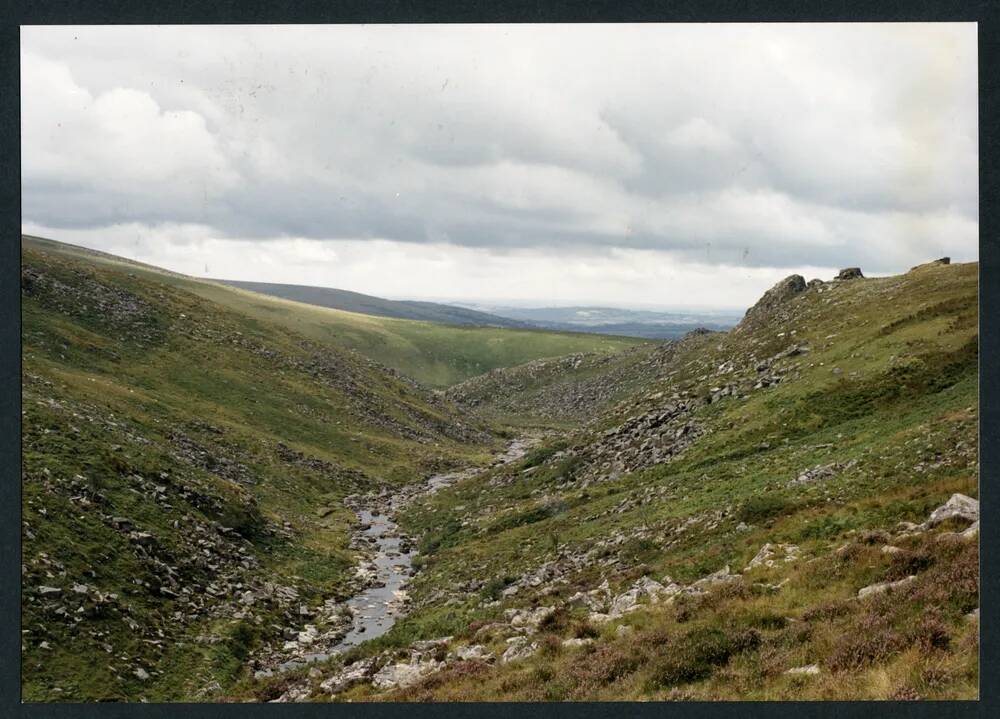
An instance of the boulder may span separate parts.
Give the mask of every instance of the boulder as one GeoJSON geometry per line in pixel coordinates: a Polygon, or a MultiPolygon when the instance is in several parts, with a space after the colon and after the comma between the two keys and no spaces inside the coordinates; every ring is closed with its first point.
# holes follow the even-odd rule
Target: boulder
{"type": "Polygon", "coordinates": [[[867,586],[859,590],[857,596],[859,600],[874,594],[879,594],[902,587],[907,585],[916,579],[916,575],[911,575],[903,579],[896,581],[879,583],[867,586]]]}
{"type": "Polygon", "coordinates": [[[320,684],[320,688],[331,693],[337,693],[345,690],[354,684],[367,678],[370,674],[375,662],[375,657],[368,657],[370,658],[360,660],[346,667],[320,684]]]}
{"type": "Polygon", "coordinates": [[[958,518],[970,522],[975,522],[979,520],[979,501],[957,492],[943,505],[933,511],[924,526],[930,528],[953,518],[958,518]]]}
{"type": "Polygon", "coordinates": [[[539,607],[535,609],[509,609],[505,611],[505,617],[511,626],[531,632],[536,632],[541,622],[548,618],[555,611],[555,607],[539,607]]]}
{"type": "Polygon", "coordinates": [[[858,267],[851,267],[840,270],[835,279],[841,281],[859,279],[864,277],[860,268],[858,267]]]}
{"type": "Polygon", "coordinates": [[[404,688],[415,684],[424,676],[444,667],[444,663],[432,660],[410,663],[398,663],[385,666],[372,676],[372,684],[377,688],[381,689],[404,688]]]}
{"type": "Polygon", "coordinates": [[[457,659],[465,661],[473,660],[492,661],[493,655],[486,646],[479,644],[474,645],[469,645],[461,646],[455,649],[454,655],[457,659]]]}
{"type": "Polygon", "coordinates": [[[507,663],[520,660],[528,657],[538,650],[539,646],[536,642],[530,642],[526,636],[515,636],[507,640],[508,646],[501,658],[501,663],[507,663]]]}
{"type": "Polygon", "coordinates": [[[688,586],[685,591],[690,594],[700,594],[712,587],[737,581],[741,579],[740,575],[730,574],[730,565],[726,565],[724,568],[701,579],[688,586]]]}
{"type": "Polygon", "coordinates": [[[792,675],[815,675],[820,673],[820,668],[815,664],[814,664],[791,668],[785,671],[785,674],[792,675]]]}

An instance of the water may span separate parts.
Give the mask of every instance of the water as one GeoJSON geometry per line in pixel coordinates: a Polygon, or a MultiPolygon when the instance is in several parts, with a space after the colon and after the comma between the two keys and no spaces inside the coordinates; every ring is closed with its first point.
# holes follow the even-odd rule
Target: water
{"type": "Polygon", "coordinates": [[[348,600],[347,604],[354,618],[354,625],[347,635],[333,649],[334,653],[343,651],[363,641],[381,636],[391,628],[401,608],[402,591],[412,573],[412,560],[417,550],[402,551],[398,526],[385,514],[373,515],[370,510],[359,510],[357,514],[362,525],[370,524],[363,534],[376,540],[373,563],[376,569],[376,579],[373,585],[348,600]]]}
{"type": "MultiPolygon", "coordinates": [[[[403,613],[405,587],[413,573],[412,561],[417,549],[403,550],[398,525],[390,518],[402,504],[411,499],[413,495],[399,494],[391,497],[382,504],[383,511],[372,509],[357,509],[356,513],[362,526],[368,525],[362,535],[374,539],[373,558],[369,566],[375,565],[376,576],[373,584],[347,601],[353,620],[352,627],[342,640],[327,651],[308,654],[280,665],[279,672],[309,663],[323,661],[365,641],[384,635],[403,613]]],[[[471,468],[466,470],[436,475],[428,479],[422,494],[431,494],[458,481],[475,476],[481,469],[471,468]]],[[[520,439],[514,440],[498,461],[505,464],[517,460],[527,452],[530,443],[520,439]]]]}

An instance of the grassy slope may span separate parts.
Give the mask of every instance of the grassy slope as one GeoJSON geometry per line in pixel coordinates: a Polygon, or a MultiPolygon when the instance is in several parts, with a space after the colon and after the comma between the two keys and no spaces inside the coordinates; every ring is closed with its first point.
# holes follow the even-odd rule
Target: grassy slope
{"type": "Polygon", "coordinates": [[[644,340],[579,333],[459,326],[358,314],[285,300],[165,271],[121,258],[39,238],[25,238],[24,245],[116,267],[129,267],[132,273],[182,288],[229,309],[260,320],[280,325],[306,337],[359,353],[397,370],[429,387],[443,388],[495,368],[520,364],[539,358],[560,356],[576,352],[608,353],[643,344],[644,340]]]}
{"type": "MultiPolygon", "coordinates": [[[[732,588],[667,608],[641,611],[603,627],[587,626],[585,610],[569,609],[543,629],[538,656],[503,666],[459,665],[389,699],[832,698],[969,698],[978,695],[978,625],[963,616],[978,605],[978,543],[938,540],[937,533],[909,538],[896,534],[899,521],[921,522],[954,491],[977,496],[977,264],[924,267],[902,276],[837,283],[797,296],[772,320],[749,322],[732,333],[689,338],[675,357],[673,374],[594,426],[537,450],[519,464],[442,491],[404,515],[404,527],[423,538],[424,566],[411,589],[419,609],[381,640],[380,647],[445,633],[503,651],[503,634],[475,634],[477,628],[500,617],[505,607],[557,604],[578,590],[594,589],[604,577],[620,590],[643,575],[689,582],[730,564],[738,572],[767,541],[800,545],[804,560],[750,573],[732,588]],[[653,391],[700,397],[740,377],[756,380],[755,364],[797,343],[813,351],[774,362],[786,375],[779,385],[699,406],[693,416],[705,433],[679,458],[613,479],[587,470],[586,448],[600,442],[600,431],[664,402],[653,391]],[[543,562],[587,555],[583,569],[566,571],[565,581],[492,604],[501,588],[543,562]],[[852,599],[860,586],[917,573],[918,579],[908,589],[863,602],[852,599]],[[788,485],[806,468],[856,459],[856,464],[827,479],[803,486],[788,485]],[[596,635],[598,643],[581,649],[562,649],[560,638],[596,635]],[[784,669],[817,662],[820,676],[789,676],[784,669]],[[789,583],[776,593],[752,582],[785,580],[789,583]],[[904,550],[892,556],[879,550],[887,542],[904,550]],[[618,624],[632,625],[632,635],[617,636],[618,624]],[[718,371],[727,360],[735,360],[735,373],[718,371]]],[[[372,695],[365,685],[340,696],[357,699],[372,695]]]]}
{"type": "Polygon", "coordinates": [[[313,606],[327,596],[346,596],[354,562],[347,536],[355,516],[338,502],[346,494],[386,484],[409,483],[439,468],[483,460],[491,448],[489,435],[468,431],[449,405],[363,359],[279,325],[228,309],[186,290],[197,282],[164,282],[165,274],[27,243],[22,266],[23,344],[24,696],[25,700],[190,699],[213,681],[225,686],[241,673],[249,649],[276,638],[290,611],[264,599],[240,607],[236,594],[248,589],[261,593],[264,580],[299,589],[300,603],[313,606]],[[206,594],[213,586],[221,593],[217,600],[206,594]],[[43,585],[60,591],[43,595],[43,585]],[[204,611],[191,609],[204,598],[204,611]]]}
{"type": "Polygon", "coordinates": [[[215,280],[221,284],[237,287],[261,294],[324,307],[377,316],[419,320],[446,324],[479,326],[525,328],[530,324],[478,311],[440,303],[419,301],[396,301],[340,289],[298,285],[228,280],[215,280]]]}

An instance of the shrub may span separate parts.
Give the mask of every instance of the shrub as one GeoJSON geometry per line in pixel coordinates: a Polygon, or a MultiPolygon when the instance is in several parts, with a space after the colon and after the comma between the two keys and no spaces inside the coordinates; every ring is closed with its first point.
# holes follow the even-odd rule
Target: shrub
{"type": "Polygon", "coordinates": [[[481,591],[482,596],[486,599],[491,600],[496,600],[500,598],[502,591],[515,579],[509,576],[505,576],[492,579],[484,585],[481,591]]]}
{"type": "Polygon", "coordinates": [[[839,535],[855,526],[854,518],[832,515],[825,515],[803,526],[794,537],[795,541],[804,541],[812,539],[830,539],[839,535]]]}
{"type": "Polygon", "coordinates": [[[542,619],[539,623],[539,628],[548,631],[558,631],[563,629],[567,626],[569,617],[565,606],[560,606],[542,619]]]}
{"type": "Polygon", "coordinates": [[[802,619],[807,622],[825,621],[845,615],[851,611],[852,603],[844,600],[834,600],[836,601],[825,602],[810,608],[803,613],[802,619]]]}
{"type": "Polygon", "coordinates": [[[599,645],[593,652],[579,656],[570,670],[578,687],[585,692],[588,688],[605,686],[634,672],[639,667],[639,659],[622,648],[611,645],[599,645]]]}
{"type": "Polygon", "coordinates": [[[748,611],[740,617],[740,623],[757,629],[770,630],[782,629],[789,623],[785,616],[775,613],[765,609],[753,609],[748,611]]]}
{"type": "Polygon", "coordinates": [[[566,446],[566,442],[562,442],[534,448],[527,453],[522,461],[522,468],[527,469],[541,464],[566,446]]]}
{"type": "Polygon", "coordinates": [[[891,537],[888,533],[882,530],[867,530],[859,534],[859,541],[865,545],[885,544],[889,542],[891,537]]]}
{"type": "Polygon", "coordinates": [[[585,620],[575,620],[570,625],[570,634],[575,638],[595,638],[600,635],[598,629],[585,620]]]}
{"type": "Polygon", "coordinates": [[[225,646],[231,655],[242,661],[247,659],[251,651],[257,644],[259,637],[259,629],[245,621],[239,621],[230,631],[225,640],[225,646]]]}
{"type": "Polygon", "coordinates": [[[651,540],[643,538],[634,538],[625,542],[621,547],[619,551],[619,555],[623,561],[630,564],[643,563],[651,561],[660,555],[662,551],[657,543],[651,540]]]}
{"type": "Polygon", "coordinates": [[[906,644],[905,638],[895,629],[886,617],[871,612],[864,615],[843,632],[826,661],[828,667],[833,671],[856,670],[887,659],[902,650],[906,644]]]}
{"type": "Polygon", "coordinates": [[[885,578],[886,581],[896,581],[927,570],[934,563],[934,557],[925,550],[910,551],[906,550],[893,554],[890,565],[885,578]]]}
{"type": "Polygon", "coordinates": [[[916,701],[922,698],[916,690],[909,686],[902,686],[895,691],[891,697],[891,700],[896,701],[916,701]]]}
{"type": "Polygon", "coordinates": [[[554,634],[546,634],[541,637],[539,644],[539,651],[541,655],[550,657],[559,653],[562,648],[560,637],[554,634]]]}
{"type": "Polygon", "coordinates": [[[670,645],[670,654],[655,661],[648,683],[650,689],[658,689],[699,680],[710,676],[716,667],[725,664],[734,654],[757,648],[760,643],[760,636],[753,630],[729,633],[713,628],[700,628],[691,631],[670,645]]]}
{"type": "Polygon", "coordinates": [[[946,543],[939,543],[935,550],[942,553],[930,569],[921,577],[921,581],[913,586],[912,599],[923,604],[941,607],[949,607],[955,612],[964,614],[979,606],[979,564],[978,547],[975,542],[962,542],[956,546],[947,548],[946,543]]]}
{"type": "Polygon", "coordinates": [[[917,621],[907,633],[908,643],[915,645],[926,653],[934,650],[947,648],[950,641],[948,629],[941,619],[938,610],[929,610],[917,621]]]}
{"type": "Polygon", "coordinates": [[[788,512],[791,506],[790,502],[785,498],[775,494],[763,494],[748,499],[738,512],[738,520],[750,524],[761,523],[771,518],[788,512]]]}
{"type": "Polygon", "coordinates": [[[436,531],[430,532],[421,539],[418,546],[419,553],[425,555],[430,555],[435,553],[443,546],[449,546],[454,540],[455,535],[461,530],[461,523],[456,518],[450,518],[436,531]]]}

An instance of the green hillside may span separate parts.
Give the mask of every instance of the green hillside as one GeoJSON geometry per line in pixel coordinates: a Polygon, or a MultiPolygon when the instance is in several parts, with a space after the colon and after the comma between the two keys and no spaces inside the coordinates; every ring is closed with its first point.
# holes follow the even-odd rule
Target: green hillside
{"type": "MultiPolygon", "coordinates": [[[[767,294],[736,329],[726,333],[697,333],[670,347],[664,375],[592,421],[576,420],[577,429],[554,434],[519,462],[481,474],[412,506],[401,516],[404,527],[420,539],[421,568],[411,587],[415,609],[386,635],[313,675],[247,685],[240,696],[293,696],[298,700],[351,700],[896,699],[975,698],[978,694],[978,538],[976,502],[957,498],[961,519],[939,509],[955,494],[977,497],[978,265],[929,264],[895,277],[810,284],[793,277],[767,294]],[[370,681],[342,678],[370,661],[370,681]],[[413,642],[443,637],[431,653],[413,642]]],[[[537,418],[539,392],[526,409],[537,418]]]]}
{"type": "Polygon", "coordinates": [[[23,690],[25,700],[167,700],[197,697],[206,687],[230,684],[256,646],[281,639],[281,628],[305,606],[311,614],[329,598],[343,598],[353,593],[356,553],[349,545],[349,530],[358,520],[342,501],[347,494],[419,481],[436,469],[482,461],[496,442],[483,426],[458,415],[450,405],[372,362],[315,339],[218,305],[188,291],[192,281],[163,282],[165,275],[117,261],[103,263],[26,242],[21,273],[23,308],[23,690]]]}
{"type": "Polygon", "coordinates": [[[29,238],[24,241],[21,280],[23,311],[23,694],[27,701],[332,701],[770,699],[968,699],[978,697],[978,264],[931,263],[894,277],[808,283],[793,275],[768,292],[730,332],[692,332],[677,341],[653,345],[603,337],[450,326],[356,315],[269,298],[73,247],[29,238]],[[365,533],[376,516],[391,516],[401,527],[383,560],[390,565],[415,546],[411,576],[385,634],[304,668],[284,662],[340,640],[349,624],[348,601],[374,586],[369,565],[379,555],[365,533]],[[512,436],[523,433],[534,443],[524,456],[496,457],[512,436]],[[432,492],[422,490],[429,475],[470,466],[483,469],[456,475],[432,492]],[[443,387],[434,393],[406,374],[443,387]],[[476,361],[493,368],[470,378],[476,361]]]}
{"type": "Polygon", "coordinates": [[[272,297],[209,281],[200,280],[110,255],[45,239],[25,236],[23,247],[42,249],[51,254],[73,257],[86,262],[121,268],[125,267],[138,276],[184,289],[212,302],[257,320],[279,325],[311,339],[347,350],[352,350],[400,372],[429,387],[443,388],[492,369],[520,364],[540,358],[556,357],[577,352],[608,353],[643,344],[644,340],[579,333],[450,325],[353,313],[272,297]]]}
{"type": "Polygon", "coordinates": [[[357,313],[386,317],[421,320],[447,324],[479,326],[524,328],[531,326],[527,323],[461,307],[432,302],[391,300],[346,290],[321,287],[274,283],[228,280],[216,280],[216,282],[262,294],[314,305],[357,313]]]}

